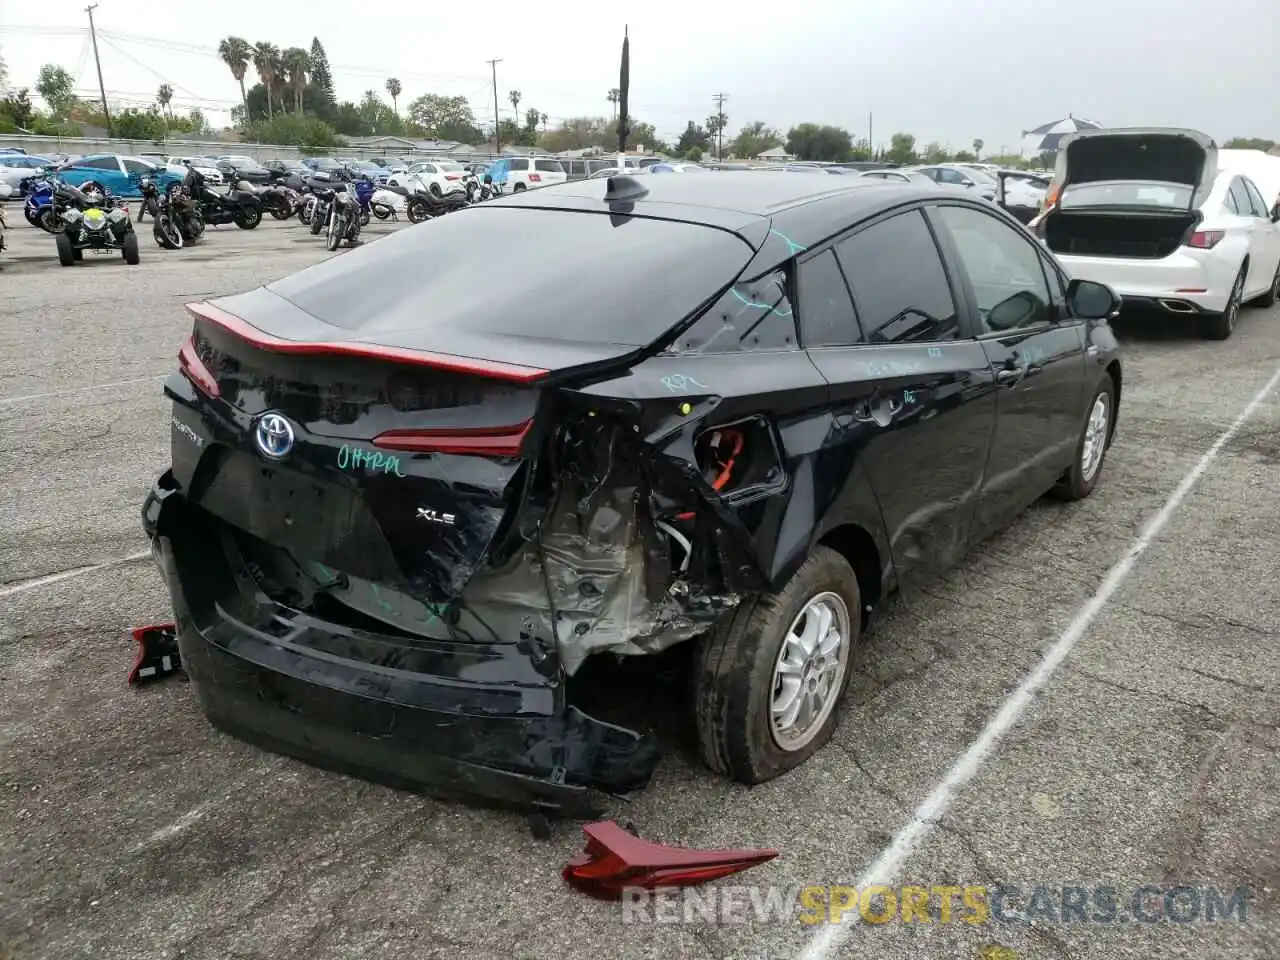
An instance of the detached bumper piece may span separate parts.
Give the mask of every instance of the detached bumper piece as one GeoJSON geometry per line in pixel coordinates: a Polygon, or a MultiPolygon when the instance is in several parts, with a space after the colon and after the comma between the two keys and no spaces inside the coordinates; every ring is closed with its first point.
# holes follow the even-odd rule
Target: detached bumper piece
{"type": "Polygon", "coordinates": [[[155,485],[143,508],[143,524],[153,541],[173,602],[180,660],[206,715],[215,726],[236,737],[321,767],[397,787],[455,799],[482,801],[552,817],[598,818],[609,798],[645,787],[660,757],[656,739],[593,718],[565,703],[560,675],[537,663],[521,643],[452,643],[352,626],[274,602],[257,587],[230,550],[219,547],[221,521],[187,501],[169,473],[155,485]]]}
{"type": "Polygon", "coordinates": [[[138,646],[136,657],[127,678],[128,683],[132,685],[146,684],[182,671],[181,658],[176,637],[176,625],[172,622],[131,629],[131,634],[138,646]]]}
{"type": "Polygon", "coordinates": [[[561,874],[566,882],[582,892],[599,899],[620,900],[626,888],[651,890],[698,885],[739,872],[778,857],[778,851],[765,849],[751,850],[702,850],[664,846],[638,838],[611,820],[584,825],[583,829],[588,838],[584,851],[569,862],[561,874]]]}

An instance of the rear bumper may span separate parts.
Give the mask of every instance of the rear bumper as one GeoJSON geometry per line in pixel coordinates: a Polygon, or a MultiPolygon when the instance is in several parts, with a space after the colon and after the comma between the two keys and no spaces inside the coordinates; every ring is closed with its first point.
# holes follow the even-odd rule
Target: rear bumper
{"type": "Polygon", "coordinates": [[[143,525],[169,586],[183,664],[204,712],[215,726],[241,739],[319,766],[396,787],[573,817],[598,817],[606,797],[645,787],[659,758],[655,740],[595,719],[566,704],[558,671],[543,675],[522,645],[435,644],[423,651],[404,638],[378,634],[323,620],[268,600],[210,533],[211,517],[187,501],[169,472],[149,492],[142,510],[143,525]],[[431,674],[395,666],[409,661],[434,664],[431,674]]]}
{"type": "Polygon", "coordinates": [[[1214,258],[1199,259],[1182,251],[1163,259],[1146,261],[1134,259],[1056,255],[1071,277],[1105,283],[1121,296],[1128,306],[1147,306],[1167,312],[1184,314],[1221,312],[1225,308],[1236,273],[1224,265],[1220,268],[1214,258]]]}

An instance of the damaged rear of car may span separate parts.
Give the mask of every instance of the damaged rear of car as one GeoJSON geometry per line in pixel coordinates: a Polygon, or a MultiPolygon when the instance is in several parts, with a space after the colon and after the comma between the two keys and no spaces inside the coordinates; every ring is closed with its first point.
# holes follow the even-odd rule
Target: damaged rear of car
{"type": "MultiPolygon", "coordinates": [[[[735,285],[769,235],[767,220],[715,209],[703,219],[619,214],[613,209],[562,209],[548,199],[500,201],[394,235],[257,290],[189,306],[195,325],[164,388],[172,403],[172,464],[148,495],[142,517],[172,594],[182,660],[208,718],[231,734],[314,763],[401,786],[510,802],[567,815],[594,815],[602,795],[626,793],[647,784],[659,756],[654,738],[590,716],[568,701],[567,682],[593,654],[652,654],[708,630],[769,581],[775,549],[724,498],[730,491],[757,514],[787,482],[774,423],[748,406],[726,421],[719,393],[682,368],[671,340],[727,300],[756,310],[768,290],[742,292],[735,285]],[[499,279],[473,251],[496,243],[512,252],[499,279]]],[[[726,318],[717,328],[747,335],[726,318]]]]}

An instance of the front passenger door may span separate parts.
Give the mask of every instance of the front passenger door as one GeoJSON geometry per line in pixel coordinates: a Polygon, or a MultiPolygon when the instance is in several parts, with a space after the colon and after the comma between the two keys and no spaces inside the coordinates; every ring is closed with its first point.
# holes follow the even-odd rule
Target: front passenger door
{"type": "Polygon", "coordinates": [[[1070,317],[1050,288],[1042,255],[1028,235],[999,216],[965,205],[943,203],[933,208],[932,216],[953,249],[966,292],[979,323],[979,339],[997,379],[997,420],[974,525],[977,538],[984,538],[1005,525],[1055,484],[1074,458],[1085,414],[1086,335],[1083,322],[1070,317]]]}

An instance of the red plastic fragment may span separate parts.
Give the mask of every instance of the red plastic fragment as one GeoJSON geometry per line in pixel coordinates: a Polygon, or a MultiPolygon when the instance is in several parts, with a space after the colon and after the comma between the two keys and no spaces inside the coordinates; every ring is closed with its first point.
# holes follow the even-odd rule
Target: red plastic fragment
{"type": "Polygon", "coordinates": [[[671,847],[643,840],[631,834],[612,820],[583,825],[587,841],[583,852],[572,859],[561,873],[566,882],[580,891],[598,899],[613,900],[621,899],[625,888],[654,889],[697,885],[742,871],[777,857],[778,851],[768,849],[746,850],[705,850],[671,847]]]}
{"type": "Polygon", "coordinates": [[[181,670],[180,658],[176,643],[176,624],[171,622],[131,628],[131,634],[137,645],[137,652],[126,681],[131,685],[158,679],[181,670]]]}

